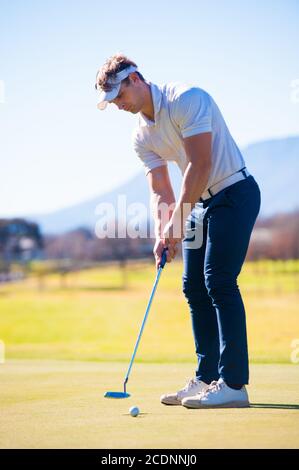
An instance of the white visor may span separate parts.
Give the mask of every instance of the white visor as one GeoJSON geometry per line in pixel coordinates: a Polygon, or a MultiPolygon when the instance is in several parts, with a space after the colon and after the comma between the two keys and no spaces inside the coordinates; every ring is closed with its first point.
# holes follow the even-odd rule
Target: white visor
{"type": "Polygon", "coordinates": [[[104,110],[109,102],[116,98],[119,92],[121,86],[121,82],[129,76],[129,75],[137,70],[137,66],[129,66],[116,74],[116,76],[108,81],[108,84],[112,86],[111,90],[105,92],[103,89],[100,93],[99,99],[98,101],[97,108],[101,110],[104,110]]]}

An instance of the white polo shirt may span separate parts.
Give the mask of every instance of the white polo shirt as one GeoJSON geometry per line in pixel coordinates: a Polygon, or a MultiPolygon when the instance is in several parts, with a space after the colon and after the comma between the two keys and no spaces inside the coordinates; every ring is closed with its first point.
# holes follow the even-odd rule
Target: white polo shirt
{"type": "Polygon", "coordinates": [[[167,165],[167,160],[176,162],[183,175],[188,164],[183,144],[183,138],[206,132],[212,132],[212,166],[210,176],[205,190],[224,178],[236,172],[245,166],[244,160],[240,151],[229,131],[218,107],[210,95],[200,88],[178,83],[169,83],[160,87],[150,82],[150,86],[153,100],[154,112],[154,122],[146,118],[142,113],[138,113],[139,119],[138,127],[133,131],[133,146],[144,165],[145,175],[151,170],[160,166],[167,165]]]}

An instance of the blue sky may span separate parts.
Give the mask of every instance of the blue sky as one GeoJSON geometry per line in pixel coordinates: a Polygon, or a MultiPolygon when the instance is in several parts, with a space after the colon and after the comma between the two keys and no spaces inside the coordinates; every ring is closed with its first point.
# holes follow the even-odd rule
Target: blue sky
{"type": "Polygon", "coordinates": [[[112,106],[104,112],[97,111],[94,84],[96,71],[108,56],[118,51],[124,52],[136,62],[146,79],[159,84],[170,81],[182,81],[195,84],[207,90],[218,104],[236,142],[242,147],[259,140],[299,134],[299,103],[291,99],[293,82],[299,79],[299,0],[225,1],[152,1],[147,3],[139,1],[49,0],[0,0],[0,149],[1,169],[0,216],[8,216],[49,212],[95,196],[118,185],[143,168],[131,147],[131,133],[137,118],[112,106]]]}

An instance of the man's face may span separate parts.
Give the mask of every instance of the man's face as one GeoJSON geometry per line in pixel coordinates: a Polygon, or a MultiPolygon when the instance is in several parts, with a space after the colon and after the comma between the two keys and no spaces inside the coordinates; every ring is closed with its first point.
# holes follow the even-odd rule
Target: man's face
{"type": "Polygon", "coordinates": [[[128,86],[123,82],[120,89],[118,96],[110,102],[115,104],[120,110],[128,111],[134,114],[138,113],[141,109],[143,105],[143,98],[142,91],[140,85],[140,81],[130,78],[130,82],[128,86]]]}

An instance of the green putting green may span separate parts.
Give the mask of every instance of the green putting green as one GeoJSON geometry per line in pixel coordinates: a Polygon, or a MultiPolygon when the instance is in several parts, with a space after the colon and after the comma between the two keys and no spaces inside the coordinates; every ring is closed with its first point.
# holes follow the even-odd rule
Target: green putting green
{"type": "Polygon", "coordinates": [[[109,400],[103,397],[107,390],[121,391],[126,368],[126,363],[90,362],[9,359],[0,366],[1,400],[0,448],[166,448],[299,448],[299,370],[298,365],[255,364],[251,366],[251,383],[248,387],[252,407],[248,409],[191,410],[180,406],[171,407],[160,404],[159,397],[163,393],[181,388],[194,373],[195,363],[135,364],[128,385],[129,399],[109,400]],[[140,410],[140,415],[134,418],[129,415],[129,408],[136,404],[140,410]]]}

